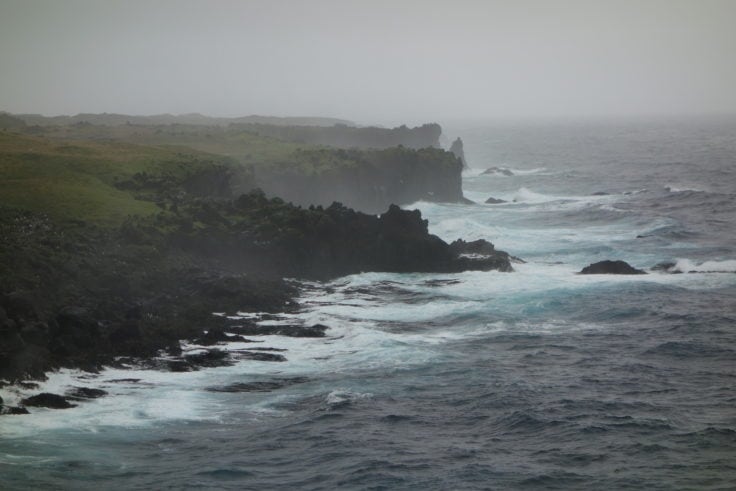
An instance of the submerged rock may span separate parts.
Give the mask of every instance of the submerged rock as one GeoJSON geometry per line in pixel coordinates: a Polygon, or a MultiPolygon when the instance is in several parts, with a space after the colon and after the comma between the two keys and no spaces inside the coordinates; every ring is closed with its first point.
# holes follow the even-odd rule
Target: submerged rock
{"type": "Polygon", "coordinates": [[[614,261],[610,260],[606,260],[591,264],[582,269],[579,274],[610,274],[635,275],[646,274],[644,270],[636,269],[624,261],[618,260],[614,261]]]}
{"type": "Polygon", "coordinates": [[[288,360],[282,355],[278,354],[265,352],[261,351],[239,351],[238,356],[239,358],[257,361],[274,362],[284,362],[288,360]]]}
{"type": "Polygon", "coordinates": [[[0,415],[16,415],[29,414],[29,411],[25,408],[21,406],[4,406],[0,405],[0,415]]]}
{"type": "Polygon", "coordinates": [[[69,403],[65,397],[57,394],[49,393],[42,393],[23,399],[21,402],[26,406],[39,407],[43,407],[55,409],[63,409],[75,407],[77,405],[69,403]]]}
{"type": "Polygon", "coordinates": [[[297,324],[261,325],[252,324],[248,325],[234,326],[227,329],[231,331],[240,334],[253,336],[266,335],[277,335],[289,337],[297,337],[310,338],[325,337],[325,332],[329,327],[321,324],[317,324],[310,326],[305,326],[297,324]]]}
{"type": "Polygon", "coordinates": [[[493,244],[483,239],[467,242],[459,238],[448,246],[454,257],[450,266],[450,271],[456,271],[475,270],[484,271],[497,270],[503,272],[514,272],[511,263],[511,256],[506,252],[496,250],[493,244]]]}
{"type": "Polygon", "coordinates": [[[94,399],[102,397],[108,394],[106,390],[83,387],[75,387],[66,393],[67,397],[75,400],[88,399],[94,399]]]}
{"type": "Polygon", "coordinates": [[[200,337],[194,340],[196,344],[208,346],[223,342],[252,342],[240,335],[229,335],[220,328],[215,328],[209,330],[200,337]]]}
{"type": "Polygon", "coordinates": [[[228,392],[232,393],[241,392],[269,392],[292,385],[308,382],[310,380],[305,377],[294,377],[290,378],[283,378],[266,381],[262,381],[246,383],[235,383],[224,386],[209,387],[205,390],[212,392],[228,392]]]}
{"type": "Polygon", "coordinates": [[[502,199],[498,199],[493,197],[489,197],[485,202],[487,204],[499,204],[506,203],[507,201],[502,199]]]}
{"type": "Polygon", "coordinates": [[[511,170],[499,167],[490,167],[483,172],[482,175],[491,175],[500,174],[506,176],[514,176],[513,172],[511,170]]]}
{"type": "Polygon", "coordinates": [[[653,271],[661,271],[669,273],[682,273],[682,271],[675,269],[676,263],[674,262],[661,262],[650,268],[653,271]]]}

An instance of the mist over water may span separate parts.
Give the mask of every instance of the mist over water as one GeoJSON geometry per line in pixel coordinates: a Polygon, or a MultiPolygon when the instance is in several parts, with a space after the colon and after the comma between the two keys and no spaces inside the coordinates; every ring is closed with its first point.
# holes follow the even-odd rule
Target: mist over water
{"type": "MultiPolygon", "coordinates": [[[[464,177],[464,191],[477,205],[416,203],[434,233],[446,240],[483,238],[526,261],[514,273],[472,272],[451,275],[364,273],[305,287],[299,319],[329,325],[328,338],[304,339],[264,336],[263,346],[284,349],[285,363],[245,361],[233,366],[186,373],[108,370],[100,374],[56,373],[39,389],[60,392],[69,385],[105,388],[112,395],[65,411],[40,410],[0,426],[0,487],[98,489],[113,482],[121,488],[314,489],[422,488],[439,489],[726,489],[736,480],[736,414],[733,409],[736,398],[736,244],[736,120],[661,123],[445,125],[445,134],[462,136],[471,168],[464,177]],[[576,275],[584,265],[604,259],[622,259],[641,269],[669,260],[694,273],[629,276],[576,275]],[[244,392],[212,391],[232,383],[249,384],[244,392]],[[507,201],[492,205],[481,204],[490,196],[507,201]],[[481,173],[490,167],[511,172],[481,173]]],[[[23,395],[4,388],[0,393],[10,403],[23,395]]]]}

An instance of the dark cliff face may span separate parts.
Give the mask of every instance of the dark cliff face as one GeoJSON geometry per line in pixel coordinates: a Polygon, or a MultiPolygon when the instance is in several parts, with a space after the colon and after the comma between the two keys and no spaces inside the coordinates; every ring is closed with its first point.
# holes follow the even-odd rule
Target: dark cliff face
{"type": "Polygon", "coordinates": [[[468,167],[464,152],[463,140],[459,137],[452,143],[449,151],[454,155],[461,161],[463,169],[467,169],[468,167]]]}
{"type": "MultiPolygon", "coordinates": [[[[420,201],[445,202],[458,202],[463,200],[462,185],[462,163],[451,154],[439,149],[412,150],[399,147],[378,151],[364,151],[360,153],[360,160],[353,166],[330,169],[320,173],[310,174],[299,172],[290,172],[277,168],[262,169],[256,172],[256,182],[268,195],[277,196],[301,206],[318,205],[326,206],[335,201],[367,213],[379,213],[392,204],[404,205],[420,201]]],[[[341,149],[333,152],[347,152],[341,149]]]]}

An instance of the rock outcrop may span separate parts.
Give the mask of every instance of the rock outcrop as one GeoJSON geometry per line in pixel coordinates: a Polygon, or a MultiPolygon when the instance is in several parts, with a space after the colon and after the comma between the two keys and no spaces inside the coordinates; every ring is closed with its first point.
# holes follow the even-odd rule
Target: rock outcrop
{"type": "Polygon", "coordinates": [[[608,274],[631,275],[647,274],[644,270],[636,269],[624,261],[618,260],[614,261],[610,260],[604,260],[587,266],[580,271],[580,274],[608,274]]]}
{"type": "Polygon", "coordinates": [[[463,169],[467,169],[469,167],[466,160],[464,152],[464,147],[462,139],[459,137],[453,141],[449,150],[451,153],[461,161],[463,169]]]}

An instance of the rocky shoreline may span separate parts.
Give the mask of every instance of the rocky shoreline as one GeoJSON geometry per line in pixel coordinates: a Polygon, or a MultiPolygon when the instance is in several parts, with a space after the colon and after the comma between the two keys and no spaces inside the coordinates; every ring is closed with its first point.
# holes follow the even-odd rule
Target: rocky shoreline
{"type": "Polygon", "coordinates": [[[179,340],[189,339],[205,346],[224,341],[243,341],[259,335],[323,336],[327,326],[301,326],[288,323],[265,327],[251,321],[235,324],[212,312],[231,314],[238,312],[280,313],[298,310],[299,282],[282,279],[323,280],[365,271],[410,272],[457,272],[467,270],[512,271],[511,257],[485,241],[447,243],[430,233],[420,213],[392,206],[380,216],[361,214],[336,203],[328,207],[301,208],[255,191],[233,200],[197,199],[178,205],[177,212],[130,220],[117,229],[104,229],[87,223],[57,223],[42,215],[3,209],[0,222],[5,239],[2,253],[5,264],[0,301],[0,379],[7,383],[43,378],[46,372],[63,367],[95,371],[106,365],[135,365],[180,372],[231,363],[237,358],[283,362],[283,354],[250,348],[240,353],[227,353],[214,348],[195,355],[183,353],[179,340]]]}

